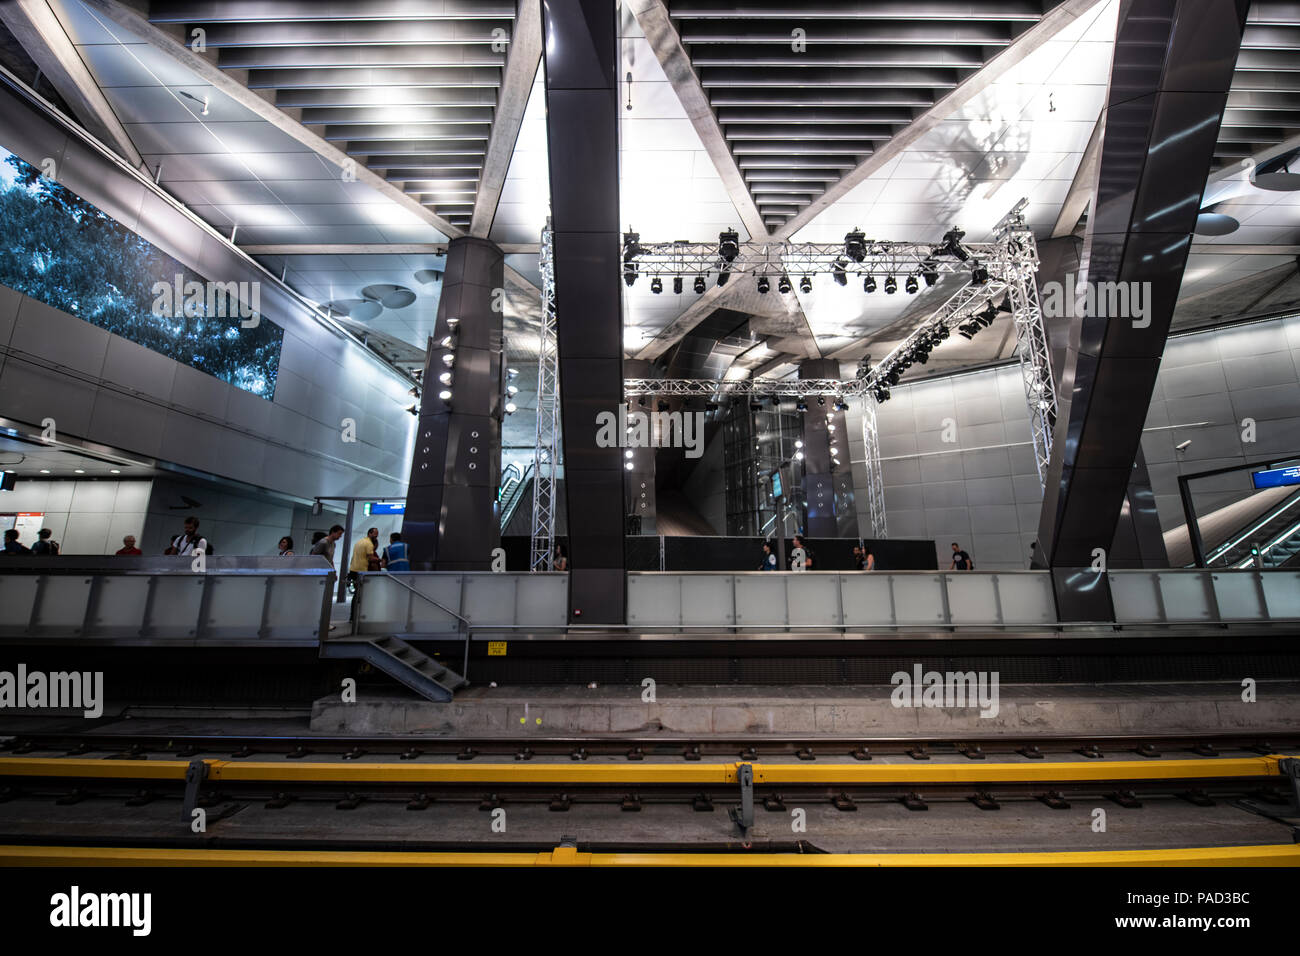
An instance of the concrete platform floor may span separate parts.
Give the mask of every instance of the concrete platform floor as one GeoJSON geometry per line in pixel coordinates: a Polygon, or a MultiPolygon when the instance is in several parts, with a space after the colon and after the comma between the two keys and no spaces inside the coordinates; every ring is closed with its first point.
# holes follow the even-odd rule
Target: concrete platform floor
{"type": "Polygon", "coordinates": [[[380,685],[359,687],[356,702],[346,703],[333,695],[314,702],[309,726],[313,733],[376,735],[518,736],[593,735],[665,737],[721,735],[865,735],[887,737],[956,735],[1097,734],[1228,732],[1279,732],[1300,730],[1300,682],[1259,682],[1256,702],[1242,702],[1240,685],[1226,681],[1187,684],[1017,685],[999,687],[997,707],[984,716],[978,707],[898,707],[891,701],[892,686],[817,686],[656,685],[653,702],[644,700],[641,686],[466,688],[446,705],[426,701],[401,689],[380,685]]]}

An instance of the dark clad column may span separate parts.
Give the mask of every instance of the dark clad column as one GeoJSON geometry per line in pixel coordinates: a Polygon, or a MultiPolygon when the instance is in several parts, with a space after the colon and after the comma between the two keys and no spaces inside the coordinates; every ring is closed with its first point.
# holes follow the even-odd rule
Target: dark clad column
{"type": "MultiPolygon", "coordinates": [[[[847,433],[844,413],[834,410],[834,396],[822,396],[825,404],[819,404],[816,396],[807,399],[808,409],[802,416],[804,489],[807,505],[806,533],[810,537],[834,538],[840,536],[836,513],[836,467],[830,449],[835,446],[842,453],[841,462],[848,461],[847,433]],[[843,439],[844,445],[837,445],[835,438],[843,439]],[[834,433],[830,428],[831,423],[835,425],[834,433]]],[[[839,362],[831,359],[804,360],[799,369],[799,379],[838,379],[840,372],[839,362]]]]}
{"type": "Polygon", "coordinates": [[[624,468],[621,448],[597,448],[597,415],[616,411],[622,402],[621,237],[619,224],[618,71],[617,8],[613,0],[546,0],[542,4],[561,409],[570,566],[569,611],[572,623],[624,624],[626,588],[623,529],[624,468]]]}
{"type": "Polygon", "coordinates": [[[1073,319],[1060,387],[1060,406],[1038,540],[1057,581],[1057,606],[1066,620],[1104,620],[1110,616],[1109,594],[1088,569],[1095,549],[1114,550],[1114,534],[1131,485],[1147,411],[1168,332],[1240,44],[1248,0],[1123,0],[1120,10],[1096,186],[1083,257],[1085,279],[1096,288],[1100,283],[1136,283],[1145,290],[1146,314],[1135,328],[1133,316],[1090,316],[1073,319]]]}
{"type": "Polygon", "coordinates": [[[499,545],[499,525],[494,506],[499,481],[502,401],[502,312],[495,309],[504,280],[504,259],[501,250],[487,240],[465,237],[450,242],[434,334],[427,354],[414,452],[402,532],[410,553],[412,570],[490,570],[491,550],[499,545]],[[445,388],[451,391],[450,402],[439,397],[445,388]],[[449,386],[439,380],[446,372],[452,375],[449,386]]]}

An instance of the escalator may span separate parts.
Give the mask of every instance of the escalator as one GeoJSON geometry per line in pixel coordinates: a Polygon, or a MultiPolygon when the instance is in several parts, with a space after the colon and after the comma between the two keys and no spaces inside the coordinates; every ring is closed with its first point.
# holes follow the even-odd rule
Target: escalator
{"type": "Polygon", "coordinates": [[[1207,567],[1248,568],[1255,564],[1255,552],[1257,548],[1260,565],[1265,568],[1291,567],[1300,565],[1300,491],[1296,491],[1267,509],[1256,518],[1242,526],[1206,555],[1207,567]]]}
{"type": "Polygon", "coordinates": [[[512,462],[503,471],[498,495],[500,526],[503,534],[523,501],[531,495],[534,465],[530,464],[522,470],[512,462]]]}

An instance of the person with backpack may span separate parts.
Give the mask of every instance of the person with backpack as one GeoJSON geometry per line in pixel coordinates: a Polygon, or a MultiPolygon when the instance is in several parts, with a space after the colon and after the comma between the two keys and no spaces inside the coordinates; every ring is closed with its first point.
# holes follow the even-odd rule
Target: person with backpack
{"type": "Polygon", "coordinates": [[[207,539],[198,534],[199,520],[195,516],[185,518],[183,533],[172,538],[168,547],[164,553],[170,555],[191,555],[200,550],[209,556],[212,552],[207,539]]]}
{"type": "Polygon", "coordinates": [[[38,531],[38,540],[32,547],[31,552],[33,555],[48,556],[56,556],[60,554],[60,548],[57,542],[53,541],[51,537],[52,533],[50,529],[44,528],[38,531]]]}

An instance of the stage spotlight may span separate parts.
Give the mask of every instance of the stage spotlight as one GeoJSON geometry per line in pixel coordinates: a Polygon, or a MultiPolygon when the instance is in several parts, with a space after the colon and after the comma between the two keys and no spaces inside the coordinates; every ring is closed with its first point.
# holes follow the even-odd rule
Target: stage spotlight
{"type": "Polygon", "coordinates": [[[624,233],[623,238],[624,279],[627,286],[633,287],[639,272],[639,267],[635,260],[642,252],[639,242],[639,234],[631,231],[624,233]]]}
{"type": "Polygon", "coordinates": [[[810,276],[804,275],[800,281],[800,291],[806,294],[812,292],[812,282],[810,276]]]}
{"type": "Polygon", "coordinates": [[[867,275],[864,280],[864,291],[869,294],[874,292],[877,287],[877,283],[873,275],[867,275]]]}
{"type": "Polygon", "coordinates": [[[751,399],[749,405],[751,412],[759,412],[763,408],[761,400],[755,399],[751,399]]]}
{"type": "Polygon", "coordinates": [[[625,262],[623,275],[625,283],[629,288],[633,286],[638,276],[638,264],[634,262],[625,262]]]}
{"type": "Polygon", "coordinates": [[[778,290],[780,294],[789,294],[792,290],[792,285],[788,276],[784,274],[779,277],[778,284],[778,290]]]}
{"type": "Polygon", "coordinates": [[[1014,308],[1009,294],[1006,294],[997,307],[997,312],[1010,314],[1014,313],[1014,308]]]}
{"type": "Polygon", "coordinates": [[[986,327],[991,326],[996,319],[999,311],[990,303],[978,318],[982,325],[986,327]]]}
{"type": "Polygon", "coordinates": [[[721,232],[719,236],[719,255],[721,259],[728,263],[732,262],[736,258],[739,253],[739,235],[734,229],[721,232]]]}
{"type": "Polygon", "coordinates": [[[818,406],[825,406],[826,402],[825,396],[818,396],[817,401],[818,406]]]}
{"type": "Polygon", "coordinates": [[[716,287],[724,287],[730,278],[730,273],[724,270],[719,272],[716,281],[716,287]]]}
{"type": "Polygon", "coordinates": [[[766,276],[760,276],[757,281],[757,291],[761,294],[767,294],[770,290],[770,282],[766,276]]]}
{"type": "Polygon", "coordinates": [[[921,269],[921,274],[926,283],[927,287],[932,287],[936,282],[938,278],[937,264],[931,259],[926,259],[923,263],[921,269]]]}
{"type": "Polygon", "coordinates": [[[835,282],[842,287],[847,285],[847,275],[845,269],[846,263],[843,257],[839,257],[834,262],[832,266],[832,275],[835,282]]]}
{"type": "Polygon", "coordinates": [[[935,331],[934,335],[939,341],[946,340],[950,335],[950,331],[948,327],[941,324],[935,331]]]}
{"type": "Polygon", "coordinates": [[[702,276],[697,276],[694,280],[693,289],[696,294],[702,294],[705,292],[706,286],[705,278],[702,276]]]}
{"type": "Polygon", "coordinates": [[[647,401],[645,396],[638,397],[638,406],[645,407],[647,401]]]}
{"type": "Polygon", "coordinates": [[[680,275],[673,279],[673,293],[680,295],[683,291],[683,279],[680,275]]]}
{"type": "Polygon", "coordinates": [[[897,290],[897,284],[895,276],[891,275],[886,278],[884,286],[884,291],[888,294],[894,294],[897,290]]]}
{"type": "Polygon", "coordinates": [[[856,228],[852,231],[845,235],[844,253],[852,260],[859,263],[863,262],[866,257],[866,236],[860,229],[856,228]]]}
{"type": "Polygon", "coordinates": [[[663,285],[660,277],[656,276],[651,281],[650,289],[653,294],[661,294],[663,290],[663,285]]]}
{"type": "Polygon", "coordinates": [[[916,276],[910,275],[906,278],[905,285],[905,289],[908,294],[916,294],[918,290],[918,282],[916,276]]]}
{"type": "Polygon", "coordinates": [[[953,256],[961,261],[967,261],[970,257],[968,251],[961,245],[961,240],[965,235],[964,231],[954,227],[943,236],[943,244],[940,251],[953,256]]]}
{"type": "Polygon", "coordinates": [[[849,407],[847,402],[840,396],[833,407],[838,411],[848,411],[849,407]]]}
{"type": "Polygon", "coordinates": [[[989,276],[988,270],[976,261],[972,267],[971,274],[972,282],[977,285],[982,285],[988,282],[989,276]]]}
{"type": "Polygon", "coordinates": [[[967,323],[958,326],[958,333],[963,337],[969,340],[980,330],[980,325],[973,323],[967,323]]]}
{"type": "Polygon", "coordinates": [[[808,406],[805,400],[799,399],[796,405],[796,411],[803,413],[808,411],[808,406]]]}

